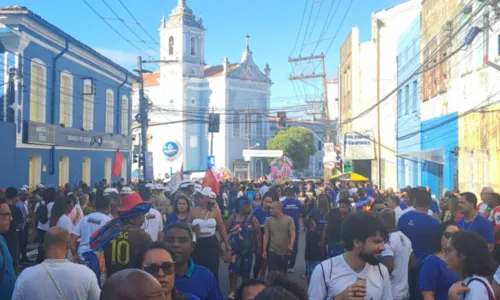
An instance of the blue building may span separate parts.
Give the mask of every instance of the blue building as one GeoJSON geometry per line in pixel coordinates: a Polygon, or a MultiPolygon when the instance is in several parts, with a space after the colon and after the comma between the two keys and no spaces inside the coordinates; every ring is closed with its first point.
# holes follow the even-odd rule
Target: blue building
{"type": "Polygon", "coordinates": [[[410,78],[408,77],[420,67],[420,15],[409,26],[407,30],[398,38],[398,72],[397,77],[399,89],[397,97],[397,182],[399,187],[402,188],[408,185],[415,186],[419,184],[421,173],[421,164],[418,159],[414,157],[413,153],[420,152],[421,148],[420,144],[420,76],[416,75],[410,78]]]}
{"type": "Polygon", "coordinates": [[[131,116],[131,89],[136,76],[24,7],[0,7],[0,51],[0,116],[0,137],[2,148],[0,163],[0,187],[27,185],[33,187],[40,182],[48,186],[59,186],[69,183],[75,184],[81,181],[91,184],[104,179],[112,182],[111,173],[115,152],[120,151],[123,157],[121,175],[113,180],[130,178],[129,159],[131,144],[130,132],[131,116]]]}

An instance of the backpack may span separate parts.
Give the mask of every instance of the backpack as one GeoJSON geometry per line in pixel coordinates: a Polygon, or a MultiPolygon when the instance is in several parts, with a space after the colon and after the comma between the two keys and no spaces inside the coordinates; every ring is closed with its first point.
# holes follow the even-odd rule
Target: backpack
{"type": "MultiPolygon", "coordinates": [[[[482,283],[486,289],[488,294],[488,300],[494,300],[496,299],[492,292],[486,283],[482,280],[478,278],[472,278],[467,284],[468,287],[473,281],[478,281],[482,283]]],[[[466,292],[464,295],[464,299],[466,294],[467,296],[467,294],[466,292]]]]}
{"type": "Polygon", "coordinates": [[[85,263],[94,273],[96,275],[99,287],[103,286],[107,278],[105,259],[104,252],[102,248],[96,250],[92,250],[82,253],[85,263]]]}
{"type": "Polygon", "coordinates": [[[36,211],[36,219],[43,224],[44,224],[48,222],[48,209],[45,203],[41,202],[40,201],[40,205],[36,211]]]}

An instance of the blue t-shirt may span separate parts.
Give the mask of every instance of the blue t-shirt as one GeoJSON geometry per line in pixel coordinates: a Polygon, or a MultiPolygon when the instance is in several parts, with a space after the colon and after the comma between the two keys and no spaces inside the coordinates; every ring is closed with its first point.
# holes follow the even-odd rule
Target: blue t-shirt
{"type": "Polygon", "coordinates": [[[495,237],[492,225],[487,219],[480,215],[478,215],[470,222],[465,222],[464,216],[457,222],[457,226],[458,226],[460,230],[475,232],[481,235],[488,243],[493,244],[495,241],[495,237]]]}
{"type": "Polygon", "coordinates": [[[405,200],[400,200],[400,208],[403,210],[405,210],[407,207],[404,201],[405,200]]]}
{"type": "Polygon", "coordinates": [[[167,226],[171,224],[180,223],[186,223],[187,217],[183,219],[179,219],[177,215],[174,213],[170,213],[172,214],[168,215],[166,220],[164,228],[164,232],[166,232],[167,226]]]}
{"type": "Polygon", "coordinates": [[[335,206],[337,202],[337,196],[335,191],[331,189],[330,188],[327,192],[328,196],[329,196],[333,207],[335,207],[335,206]]]}
{"type": "Polygon", "coordinates": [[[401,215],[401,216],[398,222],[398,229],[409,238],[412,243],[413,250],[418,264],[427,256],[431,253],[431,246],[432,238],[439,228],[440,222],[436,219],[426,214],[415,211],[410,211],[401,215]]]}
{"type": "Polygon", "coordinates": [[[0,299],[11,299],[12,297],[16,279],[16,274],[14,270],[12,258],[8,248],[6,239],[2,236],[0,236],[0,266],[3,266],[5,263],[5,270],[3,278],[0,284],[0,299]]]}
{"type": "Polygon", "coordinates": [[[175,276],[175,288],[180,291],[184,293],[188,293],[192,294],[196,296],[202,300],[222,300],[224,299],[218,285],[217,281],[211,271],[205,267],[198,265],[194,264],[193,260],[189,258],[188,265],[188,269],[184,276],[175,276]]]}
{"type": "Polygon", "coordinates": [[[309,217],[310,217],[315,221],[316,225],[316,231],[319,232],[323,232],[324,229],[327,223],[327,214],[322,213],[322,211],[318,208],[312,208],[309,212],[309,217]]]}
{"type": "Polygon", "coordinates": [[[440,212],[438,202],[434,200],[432,200],[432,203],[430,209],[434,214],[439,214],[440,212]]]}
{"type": "MultiPolygon", "coordinates": [[[[267,218],[271,216],[270,214],[270,210],[264,210],[262,206],[257,206],[254,208],[253,215],[258,221],[260,225],[264,225],[266,221],[267,218]]],[[[262,226],[261,228],[262,232],[264,229],[262,226]]]]}
{"type": "Polygon", "coordinates": [[[302,214],[303,210],[302,204],[299,200],[295,199],[286,199],[282,201],[283,211],[284,214],[290,216],[294,221],[296,232],[299,232],[300,226],[299,222],[301,214],[302,214]]]}
{"type": "Polygon", "coordinates": [[[248,190],[245,192],[245,196],[249,199],[250,202],[254,202],[256,193],[254,190],[248,190]]]}
{"type": "Polygon", "coordinates": [[[422,291],[431,291],[435,293],[435,300],[448,300],[448,292],[450,288],[455,282],[459,281],[459,277],[452,271],[448,269],[445,261],[434,255],[430,255],[425,258],[420,267],[419,282],[419,289],[422,291]]]}

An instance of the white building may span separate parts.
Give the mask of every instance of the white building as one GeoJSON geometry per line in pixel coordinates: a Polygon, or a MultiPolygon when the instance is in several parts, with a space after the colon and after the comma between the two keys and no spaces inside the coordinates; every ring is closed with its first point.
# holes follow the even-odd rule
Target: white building
{"type": "MultiPolygon", "coordinates": [[[[201,18],[196,20],[192,10],[186,6],[186,0],[179,0],[168,19],[161,19],[160,34],[161,59],[169,62],[159,64],[159,72],[144,76],[145,95],[153,103],[153,111],[150,115],[149,139],[149,151],[153,152],[154,177],[162,177],[171,170],[175,172],[183,166],[183,170],[205,170],[207,166],[207,157],[212,147],[216,166],[223,166],[232,170],[234,161],[242,159],[242,150],[250,147],[254,149],[264,149],[266,137],[270,134],[267,119],[270,102],[270,89],[272,85],[269,65],[262,72],[254,62],[249,45],[249,36],[246,37],[246,47],[239,63],[230,63],[227,57],[221,55],[222,65],[212,66],[206,65],[204,55],[205,29],[201,18]],[[163,152],[164,145],[170,141],[178,142],[183,152],[175,162],[168,162],[163,152]],[[214,133],[212,144],[207,124],[209,111],[220,114],[220,133],[214,133]],[[161,123],[171,124],[152,126],[161,123]]],[[[253,159],[251,168],[255,177],[267,172],[265,159],[253,159]]],[[[135,107],[139,107],[137,90],[134,99],[135,107]]]]}

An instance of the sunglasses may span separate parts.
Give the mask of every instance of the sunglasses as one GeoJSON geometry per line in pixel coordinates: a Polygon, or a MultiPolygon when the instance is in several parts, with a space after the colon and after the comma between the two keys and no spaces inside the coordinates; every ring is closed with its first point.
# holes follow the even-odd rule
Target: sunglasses
{"type": "Polygon", "coordinates": [[[449,240],[451,238],[452,234],[452,232],[444,232],[443,237],[444,235],[445,239],[449,240]]]}
{"type": "Polygon", "coordinates": [[[166,275],[170,275],[174,273],[175,271],[175,262],[165,262],[160,265],[158,264],[148,264],[143,266],[143,270],[152,275],[156,277],[161,269],[164,274],[166,275]]]}

